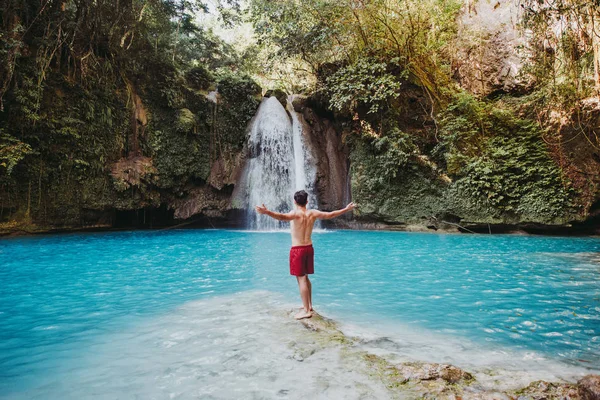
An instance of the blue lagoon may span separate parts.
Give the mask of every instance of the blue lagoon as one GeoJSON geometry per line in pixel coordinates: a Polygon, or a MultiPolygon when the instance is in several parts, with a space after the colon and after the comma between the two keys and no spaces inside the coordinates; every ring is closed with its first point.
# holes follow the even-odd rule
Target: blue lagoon
{"type": "MultiPolygon", "coordinates": [[[[78,234],[2,239],[0,245],[0,398],[14,399],[83,398],[241,398],[358,397],[365,393],[381,399],[390,394],[366,372],[348,367],[335,349],[326,347],[311,355],[298,351],[307,329],[288,315],[291,309],[300,306],[296,283],[288,269],[289,233],[224,230],[173,230],[78,234]]],[[[318,313],[335,320],[346,335],[357,338],[356,347],[394,361],[423,361],[453,364],[472,373],[485,387],[504,389],[526,385],[536,379],[575,381],[584,374],[600,372],[600,239],[594,238],[347,231],[321,231],[315,233],[314,305],[318,313]]]]}

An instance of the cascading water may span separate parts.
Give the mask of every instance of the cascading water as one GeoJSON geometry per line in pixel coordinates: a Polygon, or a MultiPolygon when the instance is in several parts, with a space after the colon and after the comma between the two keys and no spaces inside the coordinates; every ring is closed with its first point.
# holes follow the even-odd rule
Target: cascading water
{"type": "Polygon", "coordinates": [[[299,116],[293,108],[293,104],[294,94],[288,97],[287,108],[292,118],[292,133],[294,149],[295,175],[295,191],[303,189],[306,190],[309,196],[308,201],[309,207],[315,208],[318,206],[315,187],[316,177],[316,163],[312,155],[305,144],[303,138],[303,126],[299,116]]]}
{"type": "Polygon", "coordinates": [[[302,122],[291,106],[291,97],[288,102],[290,116],[275,97],[270,97],[263,100],[253,121],[249,139],[249,150],[250,156],[246,168],[246,186],[249,229],[266,230],[280,229],[284,227],[283,223],[266,216],[257,214],[254,210],[255,205],[265,204],[269,209],[279,212],[289,212],[293,207],[293,195],[295,191],[303,189],[309,193],[309,207],[317,205],[317,200],[314,190],[314,184],[316,177],[316,169],[312,155],[307,150],[302,137],[302,122]]]}

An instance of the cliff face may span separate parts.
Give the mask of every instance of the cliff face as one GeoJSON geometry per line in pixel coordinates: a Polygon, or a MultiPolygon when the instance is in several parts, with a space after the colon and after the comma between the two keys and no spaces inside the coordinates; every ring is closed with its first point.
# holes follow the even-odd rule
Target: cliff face
{"type": "Polygon", "coordinates": [[[320,210],[333,210],[345,207],[350,200],[349,169],[349,150],[343,140],[343,133],[334,124],[331,120],[318,116],[314,109],[306,105],[306,99],[298,98],[293,105],[296,112],[300,114],[305,142],[316,159],[317,175],[316,186],[320,210]]]}
{"type": "Polygon", "coordinates": [[[527,75],[522,68],[527,65],[530,54],[527,41],[518,25],[521,21],[522,17],[521,7],[517,1],[509,0],[503,0],[494,2],[480,1],[469,1],[465,3],[459,21],[458,35],[459,39],[457,51],[452,60],[453,78],[459,83],[461,87],[478,96],[486,96],[497,93],[519,93],[524,91],[530,83],[527,75]]]}
{"type": "Polygon", "coordinates": [[[210,93],[181,78],[167,85],[171,99],[165,98],[158,79],[153,82],[150,76],[103,88],[104,98],[93,101],[87,96],[81,97],[80,87],[58,79],[47,83],[39,107],[44,118],[39,122],[32,123],[22,116],[22,93],[9,92],[4,103],[10,111],[2,131],[35,143],[36,149],[17,165],[8,177],[3,177],[0,192],[2,207],[0,232],[111,227],[156,227],[173,225],[192,218],[209,227],[212,222],[208,218],[223,218],[229,209],[229,199],[243,160],[246,126],[257,108],[260,97],[260,87],[249,78],[229,77],[212,84],[219,91],[210,93]],[[94,112],[76,111],[89,106],[94,112]],[[108,103],[106,110],[101,109],[102,102],[108,103]],[[27,135],[20,134],[21,130],[29,130],[27,135]]]}
{"type": "MultiPolygon", "coordinates": [[[[465,5],[460,22],[459,37],[464,39],[453,63],[454,77],[462,88],[482,97],[507,96],[518,105],[517,111],[538,122],[545,130],[542,139],[547,146],[550,156],[559,167],[563,178],[573,190],[573,203],[578,213],[569,219],[593,230],[597,222],[600,194],[600,144],[596,131],[600,123],[600,104],[597,96],[582,99],[577,95],[587,91],[595,85],[585,71],[585,66],[578,65],[586,50],[593,43],[584,24],[580,23],[574,27],[565,24],[561,13],[568,10],[554,9],[550,5],[539,3],[547,8],[540,32],[535,30],[535,24],[525,28],[527,19],[536,19],[530,13],[535,10],[530,4],[509,0],[494,2],[469,2],[465,5]],[[557,83],[549,90],[544,85],[544,79],[554,79],[557,83]],[[580,75],[576,84],[565,77],[566,73],[580,75]],[[538,99],[554,96],[563,101],[543,102],[538,99]]],[[[585,13],[573,18],[585,17],[585,13]]]]}
{"type": "Polygon", "coordinates": [[[548,140],[552,155],[555,161],[560,167],[578,193],[578,201],[589,226],[598,225],[600,213],[600,148],[598,144],[598,138],[596,131],[600,124],[600,98],[588,98],[576,104],[572,112],[551,112],[546,116],[549,128],[548,140]]]}
{"type": "Polygon", "coordinates": [[[18,230],[33,231],[95,227],[146,227],[167,226],[198,215],[215,215],[227,207],[245,141],[245,127],[258,107],[261,89],[244,71],[248,71],[247,65],[237,52],[213,34],[192,22],[199,11],[195,5],[186,3],[174,8],[162,1],[117,8],[111,3],[84,2],[8,3],[2,9],[0,23],[0,233],[18,230]]]}

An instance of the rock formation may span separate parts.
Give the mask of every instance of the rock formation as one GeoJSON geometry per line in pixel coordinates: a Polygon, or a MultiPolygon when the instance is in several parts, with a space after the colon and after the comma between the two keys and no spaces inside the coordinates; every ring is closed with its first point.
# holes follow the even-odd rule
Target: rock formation
{"type": "Polygon", "coordinates": [[[295,110],[302,115],[303,133],[307,143],[316,158],[317,170],[317,178],[316,185],[320,210],[333,210],[345,207],[351,198],[349,182],[349,150],[343,141],[343,135],[331,120],[318,116],[314,109],[306,105],[306,98],[297,97],[293,104],[295,110]]]}

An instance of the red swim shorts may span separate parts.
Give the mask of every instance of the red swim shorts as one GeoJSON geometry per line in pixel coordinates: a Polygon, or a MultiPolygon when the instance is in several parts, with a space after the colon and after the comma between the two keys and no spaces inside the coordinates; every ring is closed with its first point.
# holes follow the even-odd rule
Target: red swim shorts
{"type": "Polygon", "coordinates": [[[297,246],[293,246],[290,251],[290,274],[296,276],[303,276],[307,274],[314,274],[314,250],[312,244],[311,245],[297,246]]]}

